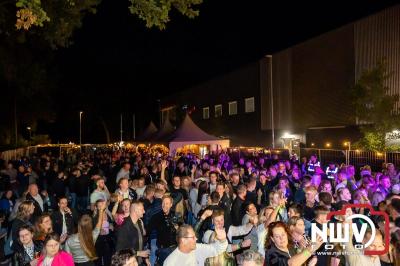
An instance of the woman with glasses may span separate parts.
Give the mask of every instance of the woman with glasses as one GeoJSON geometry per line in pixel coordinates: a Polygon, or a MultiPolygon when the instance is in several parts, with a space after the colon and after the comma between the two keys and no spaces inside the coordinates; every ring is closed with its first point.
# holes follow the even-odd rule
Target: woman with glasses
{"type": "MultiPolygon", "coordinates": [[[[311,257],[313,252],[319,248],[323,243],[320,237],[317,238],[317,243],[313,246],[310,245],[302,249],[300,253],[296,254],[291,237],[289,230],[283,222],[279,221],[278,222],[274,222],[269,225],[268,230],[267,247],[265,255],[265,262],[270,266],[276,266],[301,265],[307,261],[311,257]]],[[[315,265],[317,261],[314,257],[307,265],[315,265]]]]}
{"type": "Polygon", "coordinates": [[[51,233],[46,236],[44,243],[44,248],[42,254],[38,260],[37,266],[74,266],[74,262],[72,256],[68,253],[64,251],[60,250],[60,236],[56,233],[51,233]]]}

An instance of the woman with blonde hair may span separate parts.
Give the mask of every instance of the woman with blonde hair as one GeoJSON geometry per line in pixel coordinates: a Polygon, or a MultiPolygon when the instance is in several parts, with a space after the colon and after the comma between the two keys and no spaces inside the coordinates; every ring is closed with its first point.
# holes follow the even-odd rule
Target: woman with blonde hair
{"type": "Polygon", "coordinates": [[[98,205],[99,218],[97,223],[95,229],[93,229],[93,224],[92,218],[88,215],[83,215],[79,221],[78,226],[78,233],[73,235],[66,240],[65,250],[71,254],[72,254],[76,266],[95,266],[94,262],[97,258],[95,247],[95,243],[100,233],[104,219],[105,212],[106,206],[105,202],[101,202],[103,203],[98,205]]]}
{"type": "Polygon", "coordinates": [[[32,201],[24,201],[18,206],[18,211],[15,218],[12,223],[11,233],[12,241],[16,241],[18,238],[18,234],[19,228],[23,226],[23,225],[27,225],[32,226],[31,219],[34,212],[35,207],[32,201]]]}

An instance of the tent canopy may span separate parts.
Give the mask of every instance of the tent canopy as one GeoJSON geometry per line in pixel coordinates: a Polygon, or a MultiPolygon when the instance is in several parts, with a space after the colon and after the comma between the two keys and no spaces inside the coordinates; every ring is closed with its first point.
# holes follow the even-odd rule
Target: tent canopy
{"type": "Polygon", "coordinates": [[[168,140],[175,129],[173,125],[171,123],[168,117],[167,117],[161,129],[156,133],[154,135],[152,139],[152,141],[156,141],[154,142],[160,141],[165,142],[163,141],[168,141],[168,140]]]}
{"type": "Polygon", "coordinates": [[[138,138],[138,140],[144,141],[148,141],[151,140],[151,139],[158,130],[153,121],[151,121],[148,126],[142,133],[138,138]]]}
{"type": "Polygon", "coordinates": [[[176,152],[177,148],[187,145],[193,144],[197,144],[210,145],[211,150],[215,150],[222,149],[229,147],[230,140],[226,139],[221,139],[205,132],[196,125],[193,121],[187,113],[184,120],[177,130],[170,137],[169,141],[170,155],[176,152]]]}

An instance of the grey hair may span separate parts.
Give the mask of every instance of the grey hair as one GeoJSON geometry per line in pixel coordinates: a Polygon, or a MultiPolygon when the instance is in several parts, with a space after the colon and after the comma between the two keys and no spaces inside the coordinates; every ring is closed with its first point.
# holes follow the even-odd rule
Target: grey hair
{"type": "Polygon", "coordinates": [[[258,266],[262,266],[264,262],[264,260],[261,254],[258,252],[251,250],[247,250],[242,254],[243,258],[243,262],[247,261],[248,262],[253,262],[258,266]]]}

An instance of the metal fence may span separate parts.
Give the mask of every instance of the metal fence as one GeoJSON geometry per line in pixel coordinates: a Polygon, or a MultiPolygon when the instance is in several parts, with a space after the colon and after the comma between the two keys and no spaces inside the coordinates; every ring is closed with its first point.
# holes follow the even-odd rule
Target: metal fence
{"type": "Polygon", "coordinates": [[[400,167],[400,152],[386,152],[382,153],[378,152],[355,150],[342,150],[322,149],[302,148],[300,151],[300,157],[305,157],[309,158],[313,154],[317,155],[322,165],[326,166],[329,162],[333,162],[339,164],[343,163],[353,165],[357,170],[366,165],[369,165],[373,171],[380,171],[384,163],[392,163],[400,167]]]}

